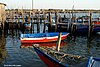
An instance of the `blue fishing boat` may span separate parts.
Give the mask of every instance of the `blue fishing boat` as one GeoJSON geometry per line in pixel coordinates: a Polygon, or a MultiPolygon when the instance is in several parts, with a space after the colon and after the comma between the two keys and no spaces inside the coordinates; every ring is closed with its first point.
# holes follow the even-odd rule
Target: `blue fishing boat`
{"type": "Polygon", "coordinates": [[[90,57],[90,58],[88,62],[87,67],[100,67],[100,58],[98,58],[90,57]]]}
{"type": "MultiPolygon", "coordinates": [[[[56,42],[58,39],[59,32],[53,32],[49,33],[42,33],[28,34],[21,34],[20,41],[21,39],[21,43],[42,43],[46,42],[44,43],[49,42],[56,42]]],[[[70,34],[66,32],[62,32],[61,40],[67,39],[65,38],[70,34]]]]}

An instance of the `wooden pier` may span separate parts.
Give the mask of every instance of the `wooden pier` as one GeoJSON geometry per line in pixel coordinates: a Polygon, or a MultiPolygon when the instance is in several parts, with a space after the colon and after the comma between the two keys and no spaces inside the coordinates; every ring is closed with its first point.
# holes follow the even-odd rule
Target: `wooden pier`
{"type": "MultiPolygon", "coordinates": [[[[100,10],[92,11],[90,10],[91,13],[90,14],[88,10],[83,11],[85,10],[74,10],[74,13],[73,12],[72,10],[55,10],[57,9],[53,10],[52,9],[46,10],[28,10],[24,11],[24,9],[19,9],[21,10],[15,9],[16,10],[12,9],[14,10],[6,10],[6,20],[4,24],[4,30],[17,30],[15,29],[21,30],[24,34],[25,28],[26,30],[25,25],[25,23],[30,23],[31,25],[31,27],[27,30],[30,30],[30,33],[34,33],[35,31],[35,29],[37,29],[37,33],[40,33],[40,25],[42,24],[44,25],[42,29],[44,30],[41,32],[46,32],[46,27],[48,27],[48,32],[52,32],[53,31],[58,32],[65,31],[65,32],[67,31],[71,33],[71,34],[77,32],[77,31],[80,25],[81,26],[87,26],[88,28],[87,33],[88,31],[88,35],[90,38],[90,33],[93,32],[93,27],[100,27],[100,17],[96,18],[92,18],[92,13],[100,13],[100,10]],[[82,13],[86,12],[84,13],[88,12],[89,15],[87,16],[76,17],[74,14],[79,12],[81,13],[84,12],[82,13]],[[96,21],[92,21],[92,19],[97,19],[96,21]],[[95,22],[98,22],[96,25],[95,22]],[[80,21],[81,19],[81,23],[80,21]],[[34,26],[35,24],[35,28],[34,26]]],[[[2,23],[0,26],[0,29],[2,29],[2,23]]],[[[99,32],[100,32],[100,30],[96,31],[99,32]]]]}

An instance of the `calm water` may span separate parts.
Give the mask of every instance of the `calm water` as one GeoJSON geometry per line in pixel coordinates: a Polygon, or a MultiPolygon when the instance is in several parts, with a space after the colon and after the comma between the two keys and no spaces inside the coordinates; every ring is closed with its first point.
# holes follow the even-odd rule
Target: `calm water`
{"type": "MultiPolygon", "coordinates": [[[[22,67],[41,67],[39,66],[47,67],[40,59],[34,51],[34,49],[32,48],[20,48],[21,44],[20,39],[20,33],[19,33],[15,31],[14,30],[13,34],[9,31],[10,32],[6,35],[1,35],[0,38],[0,67],[5,67],[3,66],[11,65],[11,67],[15,66],[19,67],[17,66],[22,67]]],[[[66,53],[77,55],[85,56],[88,57],[92,56],[96,57],[100,57],[100,35],[94,35],[92,36],[90,42],[87,38],[87,36],[77,36],[75,41],[74,42],[71,38],[70,41],[67,42],[65,46],[61,48],[61,52],[62,51],[66,53]]]]}
{"type": "Polygon", "coordinates": [[[2,59],[0,67],[3,67],[7,65],[12,65],[11,67],[13,67],[13,65],[19,65],[17,66],[26,67],[40,67],[42,65],[44,67],[45,67],[45,64],[42,62],[34,51],[32,47],[32,49],[28,48],[20,48],[21,43],[20,42],[19,38],[16,36],[9,35],[5,38],[2,39],[5,39],[5,46],[4,47],[5,51],[4,52],[6,53],[1,55],[4,56],[2,59]]]}
{"type": "Polygon", "coordinates": [[[62,48],[62,52],[63,51],[66,53],[72,54],[79,55],[87,57],[93,56],[96,57],[100,57],[100,35],[96,35],[96,34],[92,36],[90,41],[90,39],[86,39],[88,38],[85,36],[77,36],[74,42],[72,39],[69,43],[68,41],[68,44],[62,48]]]}

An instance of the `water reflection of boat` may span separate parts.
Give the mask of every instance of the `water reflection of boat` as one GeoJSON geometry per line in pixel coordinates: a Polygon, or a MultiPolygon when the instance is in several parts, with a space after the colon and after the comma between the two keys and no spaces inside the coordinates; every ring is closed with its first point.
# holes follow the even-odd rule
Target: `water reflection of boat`
{"type": "MultiPolygon", "coordinates": [[[[51,42],[47,43],[38,43],[37,42],[38,46],[43,46],[52,47],[57,45],[57,42],[51,42]]],[[[35,44],[34,42],[32,45],[32,43],[27,44],[29,43],[23,43],[22,42],[21,47],[26,47],[33,46],[34,43],[35,44]]],[[[62,46],[66,45],[66,42],[62,41],[61,43],[61,47],[62,46]]]]}
{"type": "Polygon", "coordinates": [[[86,64],[84,64],[83,62],[86,62],[87,59],[85,57],[79,56],[78,55],[66,54],[60,52],[55,52],[55,51],[47,50],[47,49],[43,50],[43,48],[40,49],[40,47],[36,47],[36,46],[34,46],[34,49],[38,55],[43,62],[48,65],[48,67],[83,67],[83,66],[86,67],[86,64]],[[55,58],[52,56],[55,55],[55,58]],[[64,63],[64,61],[68,63],[64,63]],[[51,54],[51,55],[50,55],[51,54]],[[65,60],[64,59],[65,59],[65,60]],[[66,60],[66,61],[65,60],[66,60]],[[82,63],[83,63],[83,64],[82,63]]]}
{"type": "MultiPolygon", "coordinates": [[[[27,44],[32,43],[38,43],[49,42],[53,42],[58,40],[58,38],[59,32],[54,32],[50,33],[42,33],[28,34],[21,34],[21,39],[20,37],[21,43],[29,43],[27,44]]],[[[62,32],[61,40],[67,39],[65,38],[67,37],[69,33],[65,32],[62,32]]]]}

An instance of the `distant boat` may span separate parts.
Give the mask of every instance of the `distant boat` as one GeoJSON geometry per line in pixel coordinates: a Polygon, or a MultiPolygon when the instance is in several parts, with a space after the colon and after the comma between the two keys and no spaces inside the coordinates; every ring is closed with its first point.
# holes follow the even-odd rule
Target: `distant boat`
{"type": "Polygon", "coordinates": [[[100,67],[100,58],[98,58],[90,57],[90,58],[88,62],[87,67],[100,67]]]}
{"type": "MultiPolygon", "coordinates": [[[[47,53],[50,53],[50,49],[49,52],[47,52],[48,50],[47,49],[45,50],[46,52],[42,51],[43,48],[41,49],[39,47],[34,46],[34,49],[36,53],[38,54],[39,57],[40,57],[40,59],[46,64],[47,64],[48,67],[84,67],[80,65],[84,65],[86,67],[86,65],[85,64],[80,64],[83,63],[83,61],[86,61],[87,59],[85,57],[82,57],[77,55],[71,55],[71,54],[63,54],[64,53],[56,52],[57,55],[56,55],[58,57],[59,54],[62,57],[61,60],[62,60],[64,59],[67,60],[67,63],[63,63],[63,61],[60,61],[56,59],[47,53]],[[76,61],[77,62],[77,64],[76,63],[73,64],[73,62],[75,62],[75,60],[78,60],[78,61],[76,61]],[[68,63],[72,63],[72,66],[68,64],[68,63]],[[69,61],[69,58],[74,61],[69,61]],[[78,61],[80,61],[78,62],[78,61]],[[68,59],[67,58],[68,58],[68,59]],[[73,60],[74,59],[74,60],[73,60]],[[75,65],[74,65],[75,64],[75,65]]],[[[53,55],[55,55],[53,52],[53,51],[51,51],[53,55]]]]}
{"type": "Polygon", "coordinates": [[[100,32],[100,21],[96,21],[98,22],[94,22],[93,31],[98,32],[100,32]]]}
{"type": "MultiPolygon", "coordinates": [[[[20,41],[21,39],[21,43],[38,43],[49,42],[53,42],[58,40],[58,38],[59,32],[53,32],[51,33],[42,33],[28,34],[21,34],[20,41]]],[[[62,32],[61,40],[67,39],[65,38],[70,34],[66,32],[62,32]]]]}
{"type": "Polygon", "coordinates": [[[25,24],[24,22],[24,25],[26,29],[30,29],[31,27],[31,23],[26,22],[25,24]]]}
{"type": "MultiPolygon", "coordinates": [[[[75,27],[77,27],[76,31],[79,32],[88,32],[89,28],[89,26],[90,18],[89,20],[90,17],[86,15],[87,16],[84,16],[77,18],[77,22],[73,24],[76,24],[77,26],[75,27]]],[[[100,32],[100,22],[99,18],[92,18],[92,23],[93,25],[92,32],[100,32]]]]}
{"type": "MultiPolygon", "coordinates": [[[[83,24],[85,25],[79,24],[77,27],[76,31],[81,32],[88,32],[88,27],[89,29],[88,23],[87,25],[83,24]]],[[[100,21],[95,22],[93,23],[93,27],[92,32],[100,32],[100,21]]],[[[77,23],[76,22],[76,24],[77,24],[77,23]]]]}

